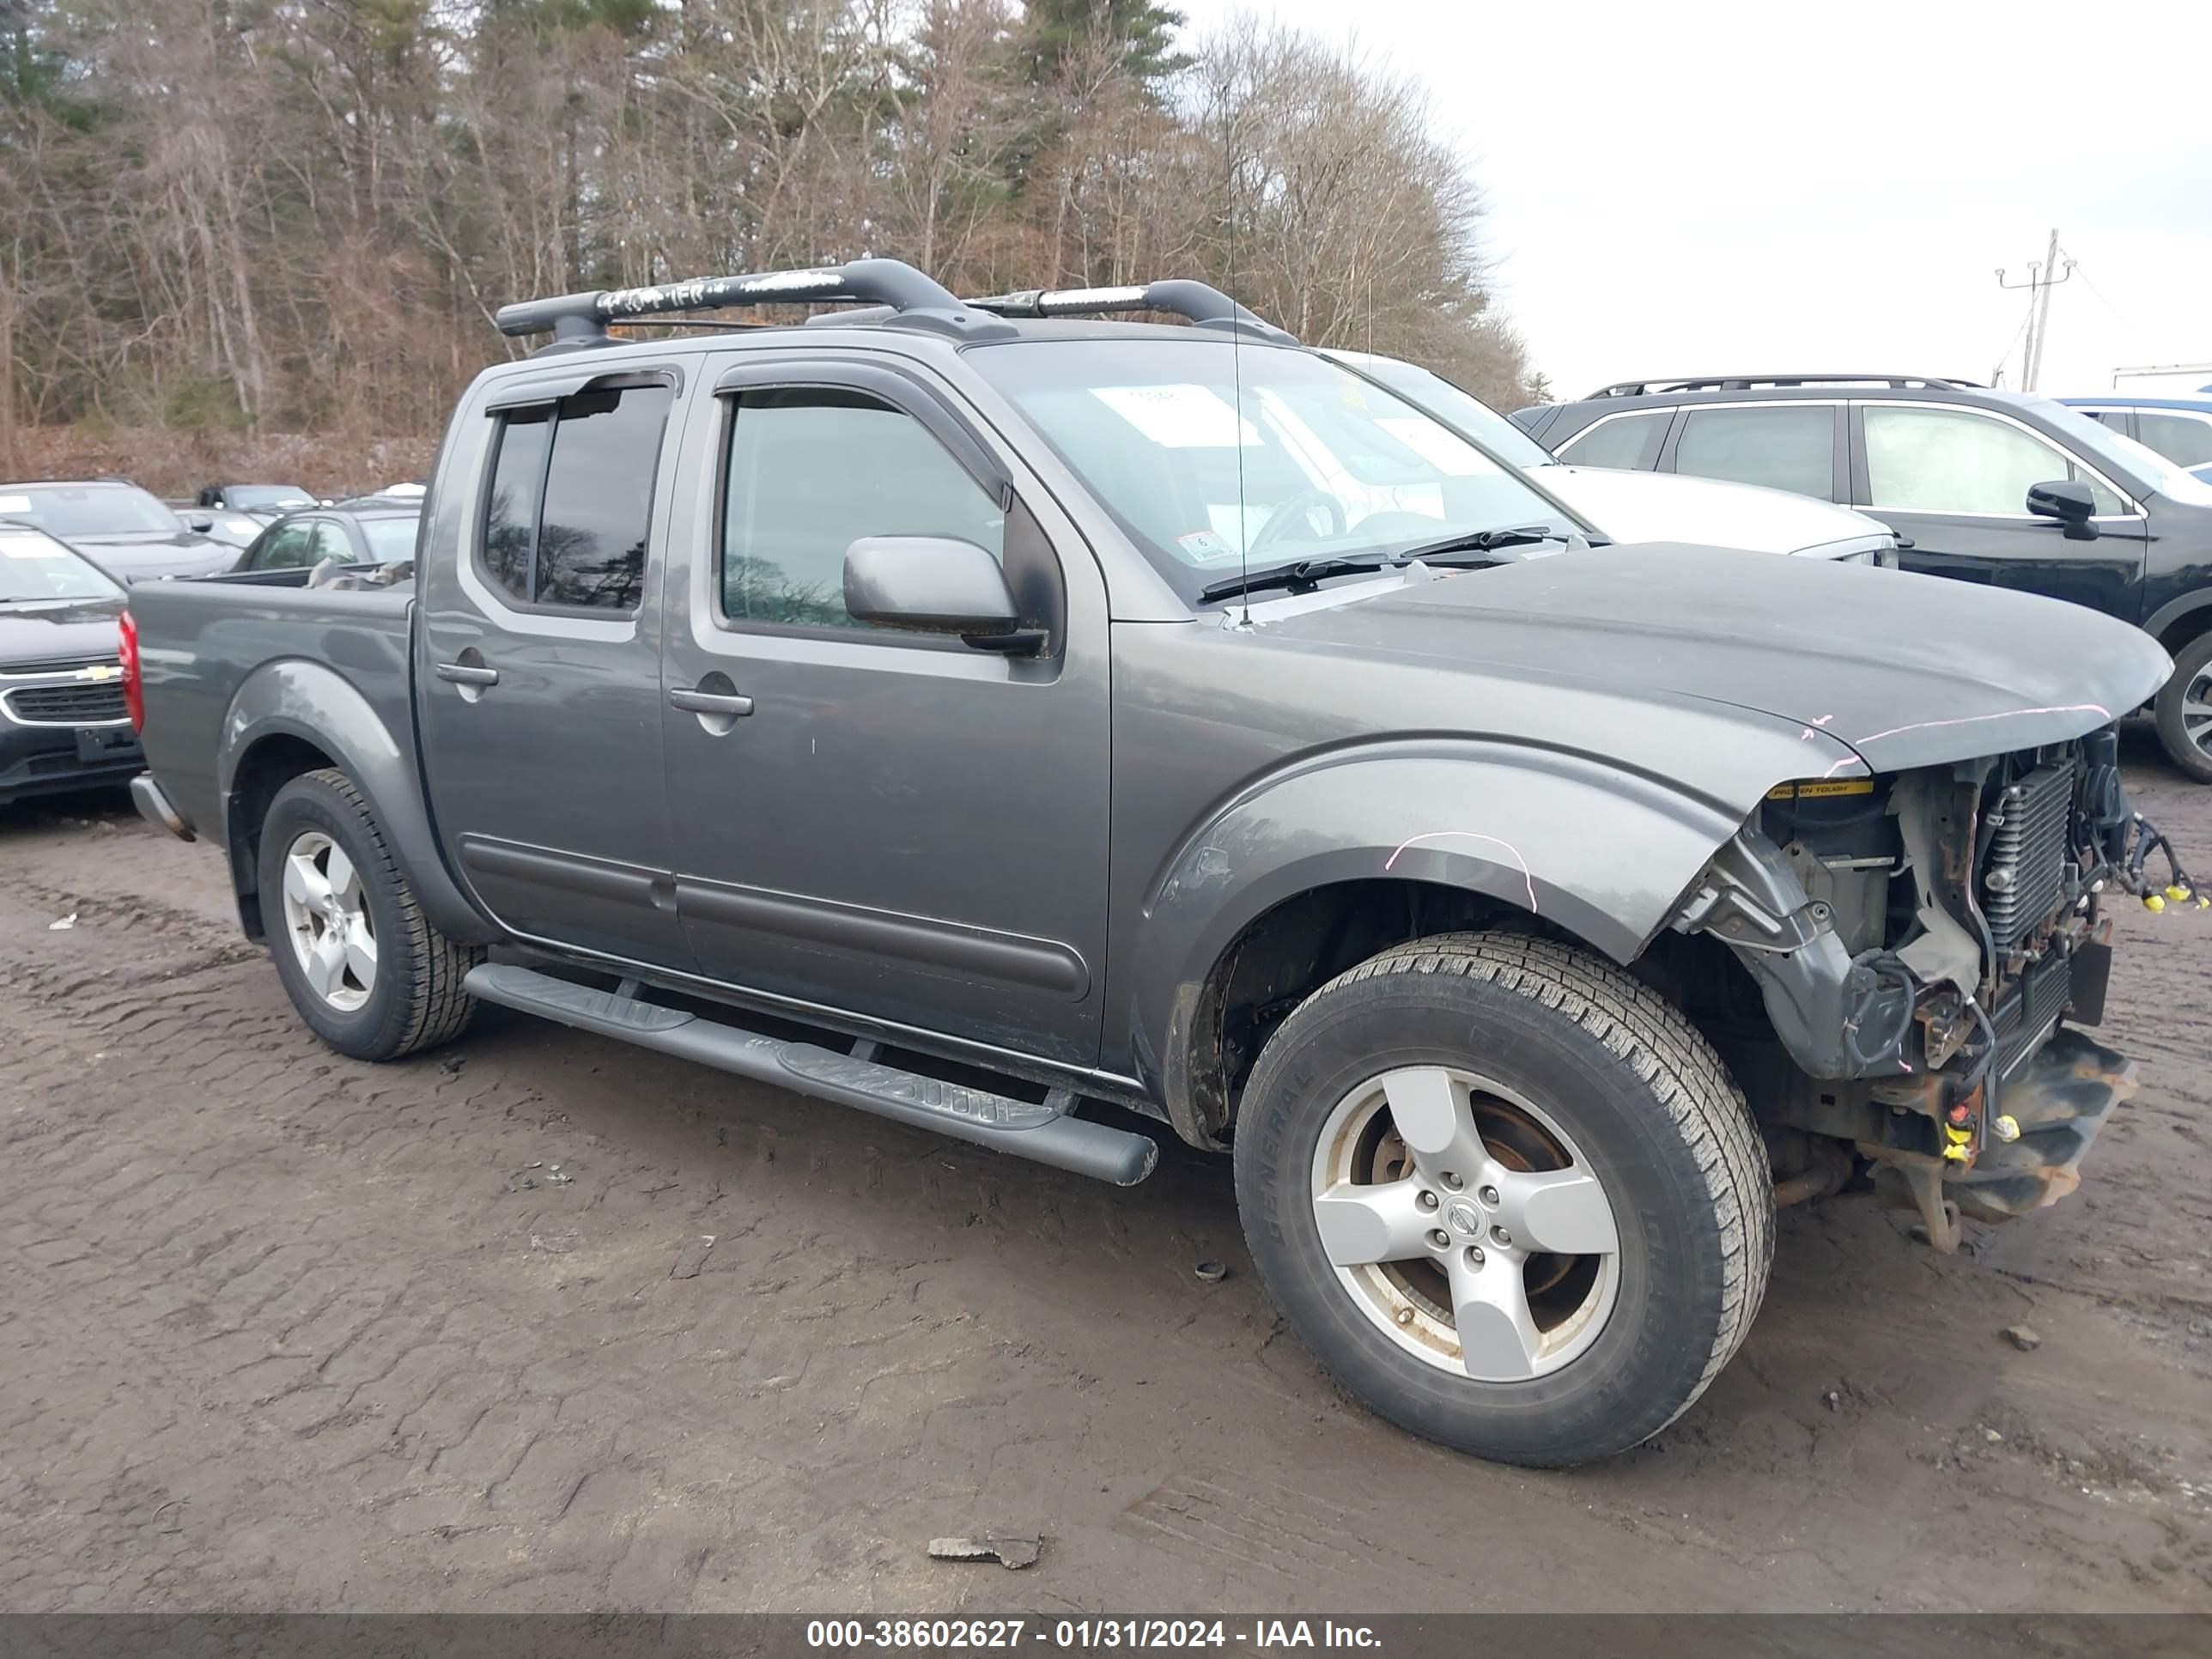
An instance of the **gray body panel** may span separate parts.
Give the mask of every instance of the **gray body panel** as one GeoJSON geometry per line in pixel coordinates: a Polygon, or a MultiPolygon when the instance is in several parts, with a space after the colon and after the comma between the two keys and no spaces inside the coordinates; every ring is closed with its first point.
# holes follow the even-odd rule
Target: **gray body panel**
{"type": "Polygon", "coordinates": [[[1018,658],[972,651],[950,638],[872,631],[743,628],[719,617],[711,559],[726,410],[705,399],[694,406],[673,505],[664,676],[671,693],[720,684],[751,701],[751,714],[732,720],[670,706],[664,713],[678,911],[702,972],[714,978],[1069,1065],[1090,1066],[1098,1055],[1106,940],[1112,694],[1104,579],[1049,489],[947,377],[917,362],[885,376],[881,356],[829,349],[800,354],[718,353],[706,378],[717,384],[742,361],[753,385],[859,386],[972,443],[1011,483],[1033,527],[1009,523],[1008,538],[1042,537],[1042,558],[1056,564],[1066,627],[1047,653],[1018,658]]]}
{"type": "MultiPolygon", "coordinates": [[[[481,378],[465,397],[449,428],[418,543],[419,604],[413,666],[426,775],[446,866],[481,908],[520,940],[624,957],[684,972],[695,965],[675,915],[660,726],[661,574],[666,562],[671,461],[681,440],[680,408],[665,428],[641,599],[635,616],[557,614],[505,604],[477,565],[486,474],[495,432],[491,387],[514,395],[516,380],[481,378]],[[466,663],[498,676],[490,685],[459,684],[439,677],[441,667],[466,663]]],[[[690,359],[661,353],[650,364],[682,378],[690,359]]]]}
{"type": "Polygon", "coordinates": [[[466,394],[449,430],[423,523],[422,607],[400,596],[199,582],[135,592],[146,676],[149,760],[165,790],[205,834],[223,837],[231,781],[255,741],[287,733],[316,743],[359,779],[441,929],[513,942],[1142,1102],[1185,1126],[1198,986],[1249,922],[1309,889],[1387,876],[1457,887],[1555,923],[1620,962],[1636,958],[1771,788],[1787,781],[1924,766],[2079,736],[2142,700],[2166,672],[2165,657],[2136,629],[2052,602],[1846,565],[1664,544],[1599,549],[1480,570],[1395,576],[1195,617],[1018,415],[945,341],[889,329],[825,327],[730,341],[599,349],[488,371],[466,394]],[[1065,623],[1035,659],[972,652],[952,641],[728,625],[714,609],[712,579],[726,378],[807,381],[856,364],[896,372],[1006,478],[1061,585],[1065,623]],[[464,576],[482,518],[494,413],[517,402],[652,367],[682,379],[664,440],[640,611],[619,620],[505,614],[464,576]],[[733,717],[669,702],[708,693],[750,701],[733,717]],[[439,669],[473,662],[497,670],[496,684],[453,684],[439,669]]]}
{"type": "MultiPolygon", "coordinates": [[[[1630,765],[1656,752],[1659,775],[1693,784],[1703,765],[1694,749],[1651,750],[1677,723],[1661,709],[1686,702],[1745,706],[1841,739],[1875,771],[1895,771],[2080,735],[2124,714],[2154,691],[2169,666],[2157,645],[2129,624],[2029,594],[1975,588],[1926,576],[1713,549],[1621,545],[1447,578],[1354,605],[1304,613],[1264,630],[1325,656],[1398,664],[1462,665],[1488,678],[1457,729],[1477,729],[1501,688],[1590,688],[1629,701],[1617,720],[1582,739],[1630,765]]],[[[1503,729],[1514,734],[1544,731],[1553,702],[1538,697],[1503,729]]]]}
{"type": "Polygon", "coordinates": [[[259,744],[289,738],[312,744],[347,771],[367,797],[436,926],[455,939],[484,942],[495,932],[448,877],[432,830],[417,759],[409,659],[411,602],[405,593],[307,590],[217,580],[147,584],[133,590],[130,609],[139,628],[147,714],[143,738],[149,769],[198,835],[229,849],[233,783],[259,744]]]}

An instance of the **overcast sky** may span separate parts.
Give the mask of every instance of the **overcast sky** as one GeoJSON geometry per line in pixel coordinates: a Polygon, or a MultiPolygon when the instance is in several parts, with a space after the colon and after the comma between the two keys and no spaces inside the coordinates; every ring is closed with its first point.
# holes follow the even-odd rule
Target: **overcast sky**
{"type": "MultiPolygon", "coordinates": [[[[2054,291],[2040,390],[2057,395],[2106,389],[2115,367],[2212,361],[2212,0],[1174,0],[1200,34],[1243,11],[1341,40],[1427,88],[1437,130],[1460,147],[1490,202],[1485,232],[1503,301],[1560,396],[1636,375],[1700,372],[1866,369],[1929,373],[2021,384],[2020,332],[2028,294],[1999,290],[1996,270],[2022,283],[2054,226],[2077,274],[2054,291]]],[[[2162,383],[2167,390],[2212,383],[2201,373],[2162,383]]]]}

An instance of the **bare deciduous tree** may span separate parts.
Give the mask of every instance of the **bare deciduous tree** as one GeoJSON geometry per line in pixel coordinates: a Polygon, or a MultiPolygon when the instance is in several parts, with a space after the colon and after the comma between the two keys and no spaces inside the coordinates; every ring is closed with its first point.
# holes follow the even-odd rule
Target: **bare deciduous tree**
{"type": "Polygon", "coordinates": [[[13,470],[24,428],[67,422],[403,437],[432,434],[459,386],[493,354],[516,349],[488,328],[489,312],[516,295],[881,253],[911,259],[960,291],[1200,275],[1315,343],[1365,345],[1422,358],[1495,401],[1519,402],[1528,376],[1519,343],[1489,308],[1475,189],[1411,85],[1308,36],[1246,24],[1200,45],[1173,41],[1174,12],[1150,0],[0,0],[0,470],[13,470]]]}

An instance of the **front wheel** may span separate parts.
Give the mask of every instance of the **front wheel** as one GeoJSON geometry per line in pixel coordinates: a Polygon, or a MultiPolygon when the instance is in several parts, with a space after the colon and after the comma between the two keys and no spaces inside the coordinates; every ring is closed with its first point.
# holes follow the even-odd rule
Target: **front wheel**
{"type": "Polygon", "coordinates": [[[2212,783],[2212,630],[2184,645],[2176,653],[2175,669],[2154,703],[2154,724],[2164,748],[2180,769],[2197,782],[2212,783]]]}
{"type": "Polygon", "coordinates": [[[1335,1378],[1369,1407],[1414,1433],[1486,1458],[1539,1467],[1575,1464],[1622,1451],[1659,1432],[1699,1395],[1741,1343],[1762,1297],[1773,1248],[1771,1184],[1761,1142],[1740,1093],[1705,1039],[1652,991],[1587,951],[1548,939],[1490,933],[1420,940],[1382,954],[1324,986],[1292,1012],[1263,1052],[1244,1094],[1234,1139],[1239,1208],[1256,1266],[1286,1321],[1335,1378]]]}
{"type": "Polygon", "coordinates": [[[447,939],[432,927],[366,801],[343,772],[326,769],[297,776],[276,793],[262,823],[258,876],[264,927],[280,978],[301,1016],[330,1047],[353,1058],[375,1060],[393,1060],[457,1036],[477,1006],[461,983],[485,952],[447,939]]]}

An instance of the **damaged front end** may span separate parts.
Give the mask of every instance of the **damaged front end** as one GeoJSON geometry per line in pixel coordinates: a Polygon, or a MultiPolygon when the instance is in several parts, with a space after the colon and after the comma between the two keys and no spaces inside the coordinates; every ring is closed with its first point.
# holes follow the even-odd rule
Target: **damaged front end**
{"type": "Polygon", "coordinates": [[[1956,1249],[1961,1214],[1995,1222],[2052,1203],[2078,1186],[2080,1162],[2114,1108],[2136,1091],[2132,1064],[2076,1029],[2101,1022],[2111,959],[2111,921],[2100,909],[2113,892],[2132,891],[2154,905],[2193,895],[2164,839],[2126,805],[2112,727],[2037,748],[1875,776],[1808,781],[1780,787],[1693,884],[1672,924],[1680,934],[1719,941],[1748,974],[1692,970],[1678,993],[1736,1073],[1770,1139],[1780,1202],[1821,1195],[1870,1166],[1877,1191],[1917,1211],[1937,1249],[1956,1249]],[[2161,890],[2144,872],[2145,859],[2162,850],[2171,871],[2161,890]]]}

